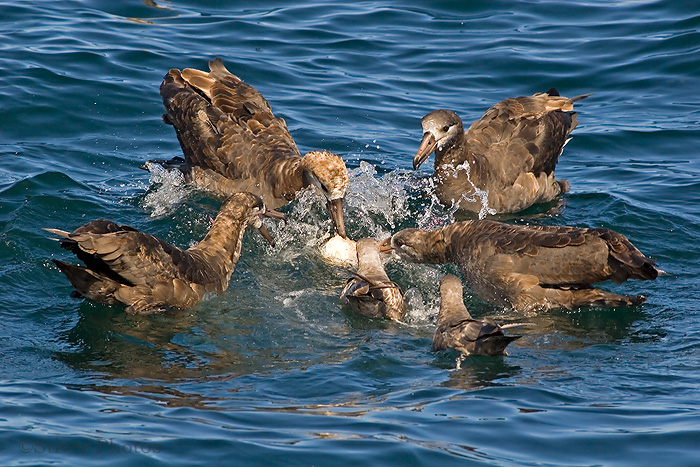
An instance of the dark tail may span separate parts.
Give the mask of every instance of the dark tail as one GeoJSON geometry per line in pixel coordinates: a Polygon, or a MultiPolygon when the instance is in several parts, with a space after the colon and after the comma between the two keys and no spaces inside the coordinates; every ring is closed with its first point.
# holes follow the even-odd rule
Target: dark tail
{"type": "Polygon", "coordinates": [[[108,278],[96,274],[84,267],[58,260],[52,259],[54,263],[63,274],[65,275],[76,290],[78,294],[70,294],[75,297],[85,297],[103,304],[114,304],[119,302],[112,296],[120,284],[108,278]]]}
{"type": "Polygon", "coordinates": [[[506,347],[512,342],[522,337],[521,335],[501,335],[495,334],[484,337],[486,338],[477,340],[474,351],[477,354],[493,356],[504,355],[506,347]]]}

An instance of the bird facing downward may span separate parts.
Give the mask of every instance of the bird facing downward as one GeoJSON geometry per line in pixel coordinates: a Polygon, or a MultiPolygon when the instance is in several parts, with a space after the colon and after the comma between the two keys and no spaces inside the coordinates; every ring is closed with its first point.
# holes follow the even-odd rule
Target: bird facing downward
{"type": "Polygon", "coordinates": [[[462,121],[456,113],[442,109],[431,112],[422,118],[423,139],[412,162],[415,170],[435,151],[434,174],[437,198],[445,205],[455,205],[464,210],[480,212],[486,207],[497,213],[511,213],[523,210],[534,204],[550,201],[561,193],[568,191],[568,182],[556,180],[554,174],[555,166],[571,131],[577,126],[576,113],[572,112],[573,103],[588,96],[583,95],[572,98],[561,97],[554,88],[546,93],[538,93],[532,96],[509,98],[493,106],[465,132],[462,121]]]}
{"type": "Polygon", "coordinates": [[[450,348],[458,350],[461,354],[457,361],[457,370],[465,356],[475,354],[492,356],[507,355],[506,348],[511,342],[523,336],[506,336],[503,332],[503,328],[488,318],[477,320],[472,318],[463,301],[463,292],[461,280],[453,275],[447,275],[442,278],[440,285],[441,304],[432,343],[432,350],[438,351],[450,348]]]}
{"type": "Polygon", "coordinates": [[[44,229],[61,237],[60,243],[63,248],[73,253],[85,263],[85,267],[57,260],[53,261],[76,289],[75,296],[84,297],[105,305],[124,304],[129,314],[150,314],[163,311],[168,308],[187,308],[195,305],[210,293],[220,294],[225,291],[240,255],[244,230],[250,225],[257,227],[268,241],[273,241],[262,224],[261,215],[270,215],[259,196],[248,193],[237,193],[230,196],[222,205],[208,233],[202,241],[186,250],[174,246],[156,237],[127,226],[121,226],[107,220],[96,220],[81,226],[71,233],[56,229],[44,229]]]}
{"type": "Polygon", "coordinates": [[[340,295],[340,299],[344,304],[348,305],[357,313],[364,316],[376,318],[386,318],[396,321],[401,321],[406,313],[407,309],[403,294],[398,285],[390,280],[385,271],[380,255],[380,243],[373,239],[364,238],[357,241],[356,247],[358,264],[357,274],[348,280],[340,295]]]}
{"type": "Polygon", "coordinates": [[[328,212],[338,235],[346,237],[343,216],[343,202],[348,186],[349,178],[346,166],[340,157],[327,151],[311,151],[302,157],[283,119],[275,117],[269,104],[258,91],[227,70],[219,58],[209,62],[209,72],[192,69],[171,69],[165,76],[160,88],[166,112],[163,116],[163,121],[174,126],[185,159],[178,158],[168,161],[148,161],[169,168],[176,167],[184,173],[187,182],[224,196],[241,191],[248,191],[261,197],[269,209],[277,209],[295,199],[300,191],[308,187],[315,189],[325,197],[328,212]]]}

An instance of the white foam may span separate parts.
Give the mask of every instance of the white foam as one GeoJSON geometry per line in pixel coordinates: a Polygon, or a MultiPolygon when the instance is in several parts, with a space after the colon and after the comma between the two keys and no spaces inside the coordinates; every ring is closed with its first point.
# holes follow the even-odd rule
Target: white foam
{"type": "Polygon", "coordinates": [[[149,182],[151,187],[156,187],[146,194],[142,201],[143,208],[150,209],[152,217],[160,217],[170,212],[173,206],[179,203],[187,196],[188,192],[185,181],[184,176],[180,170],[176,169],[167,170],[157,163],[147,162],[146,167],[150,174],[150,178],[149,182]]]}

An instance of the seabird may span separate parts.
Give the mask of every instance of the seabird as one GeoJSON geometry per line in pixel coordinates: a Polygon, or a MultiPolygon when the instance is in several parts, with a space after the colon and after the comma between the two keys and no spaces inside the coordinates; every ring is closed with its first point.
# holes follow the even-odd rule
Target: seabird
{"type": "Polygon", "coordinates": [[[346,237],[343,216],[343,201],[349,182],[347,169],[341,157],[326,151],[311,151],[302,157],[283,119],[273,115],[270,105],[258,91],[227,70],[219,58],[209,62],[210,73],[188,68],[183,70],[171,69],[165,76],[160,88],[166,112],[162,120],[174,127],[184,155],[184,160],[178,157],[168,161],[158,160],[149,162],[182,170],[187,182],[224,196],[240,191],[248,191],[260,196],[268,209],[277,209],[294,200],[298,192],[309,186],[315,187],[327,200],[326,205],[337,234],[346,237]]]}
{"type": "Polygon", "coordinates": [[[375,318],[386,318],[395,321],[401,321],[406,313],[407,309],[403,294],[398,285],[390,280],[385,271],[380,255],[380,243],[373,239],[364,238],[357,241],[356,245],[358,265],[357,273],[348,280],[340,295],[341,302],[349,306],[359,315],[375,318]]]}
{"type": "Polygon", "coordinates": [[[435,151],[434,175],[437,198],[446,206],[457,205],[460,209],[480,213],[485,207],[482,200],[485,196],[490,213],[512,213],[524,210],[533,204],[551,201],[561,193],[568,191],[568,182],[555,180],[554,170],[563,148],[577,124],[576,114],[573,110],[573,103],[591,95],[587,94],[571,98],[562,97],[553,87],[546,93],[507,99],[493,106],[465,132],[462,121],[456,113],[442,109],[431,112],[422,118],[423,139],[412,162],[415,170],[435,151]]]}
{"type": "Polygon", "coordinates": [[[459,278],[453,275],[447,275],[442,278],[440,285],[441,304],[437,320],[437,326],[433,336],[432,349],[436,351],[452,348],[462,353],[457,359],[457,370],[465,356],[474,354],[492,356],[507,355],[506,348],[511,342],[523,336],[517,335],[506,336],[502,330],[508,326],[500,326],[490,318],[473,319],[464,304],[462,284],[459,278]]]}
{"type": "Polygon", "coordinates": [[[71,233],[57,229],[44,229],[61,237],[60,245],[85,263],[85,267],[58,260],[52,260],[76,289],[72,295],[76,297],[85,297],[105,305],[124,304],[129,314],[150,314],[163,311],[168,308],[188,308],[200,302],[207,293],[220,294],[227,289],[230,278],[240,256],[244,231],[250,225],[257,227],[268,241],[273,240],[262,224],[261,215],[274,216],[266,210],[261,197],[248,193],[238,193],[230,196],[222,205],[208,233],[202,241],[186,250],[174,246],[157,237],[126,226],[102,219],[87,223],[71,233]]]}
{"type": "Polygon", "coordinates": [[[619,284],[629,279],[654,280],[659,273],[653,260],[645,256],[623,235],[605,228],[582,228],[563,226],[514,225],[487,220],[460,221],[432,231],[411,228],[402,230],[383,242],[385,246],[389,244],[400,257],[412,262],[436,264],[455,263],[473,292],[485,301],[500,306],[510,306],[517,310],[530,311],[583,306],[634,306],[642,304],[647,298],[642,295],[620,295],[595,288],[592,284],[610,279],[619,284]]]}

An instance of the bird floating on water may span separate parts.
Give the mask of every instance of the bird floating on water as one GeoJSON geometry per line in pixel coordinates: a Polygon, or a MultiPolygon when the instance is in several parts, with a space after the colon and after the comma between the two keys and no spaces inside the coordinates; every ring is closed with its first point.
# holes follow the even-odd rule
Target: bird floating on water
{"type": "Polygon", "coordinates": [[[165,76],[160,88],[166,112],[163,116],[163,121],[174,126],[185,159],[177,157],[171,160],[157,160],[146,162],[144,169],[151,163],[181,170],[187,182],[226,197],[234,192],[245,191],[260,195],[268,209],[278,209],[296,198],[299,192],[308,187],[315,187],[326,199],[326,206],[337,234],[346,237],[343,216],[343,202],[349,182],[347,169],[341,157],[326,151],[311,151],[302,157],[283,119],[273,115],[270,105],[258,91],[227,70],[219,58],[209,62],[210,72],[187,68],[183,70],[171,69],[165,76]]]}
{"type": "Polygon", "coordinates": [[[349,306],[359,315],[375,318],[386,318],[396,321],[401,321],[405,315],[407,310],[402,291],[398,285],[389,279],[384,269],[380,254],[380,243],[373,239],[364,238],[357,241],[356,246],[358,267],[355,275],[348,280],[340,295],[341,302],[349,306]]]}
{"type": "Polygon", "coordinates": [[[655,261],[645,256],[623,235],[605,228],[582,228],[563,226],[514,225],[487,220],[461,221],[432,231],[411,228],[402,230],[385,240],[401,258],[412,262],[436,264],[454,263],[459,267],[466,282],[475,294],[485,301],[500,306],[510,306],[517,310],[530,311],[587,306],[615,307],[641,305],[647,298],[643,295],[621,295],[595,288],[591,285],[608,279],[620,284],[628,279],[654,280],[660,272],[655,266],[655,261]]]}
{"type": "Polygon", "coordinates": [[[553,87],[546,93],[537,93],[532,96],[508,98],[492,107],[465,132],[462,121],[456,113],[444,109],[432,111],[422,118],[423,139],[413,161],[413,169],[417,168],[435,151],[434,175],[437,198],[446,206],[455,205],[464,210],[480,213],[512,213],[524,210],[534,204],[551,201],[561,193],[568,191],[568,182],[555,179],[554,170],[564,146],[568,142],[570,133],[577,125],[576,113],[572,111],[574,103],[591,95],[586,94],[571,98],[562,97],[553,87]]]}
{"type": "Polygon", "coordinates": [[[85,267],[58,260],[52,260],[75,288],[73,296],[84,297],[105,305],[124,304],[129,314],[150,314],[164,311],[168,308],[186,308],[196,305],[208,294],[220,294],[227,289],[230,278],[240,256],[244,231],[249,224],[259,229],[268,242],[275,243],[262,224],[261,215],[272,216],[276,215],[266,210],[261,197],[248,193],[238,193],[230,196],[222,205],[208,233],[202,241],[186,250],[174,246],[155,236],[106,220],[95,220],[80,227],[71,233],[57,229],[44,229],[59,236],[61,246],[74,254],[85,263],[85,267]]]}
{"type": "Polygon", "coordinates": [[[507,355],[506,348],[511,342],[523,336],[517,335],[504,335],[503,329],[522,326],[521,324],[516,324],[500,326],[490,318],[473,319],[463,302],[463,290],[461,280],[453,275],[446,275],[441,280],[440,287],[441,303],[432,343],[432,350],[437,351],[453,348],[461,353],[457,360],[456,369],[460,368],[462,360],[468,355],[486,355],[490,356],[507,355]]]}

